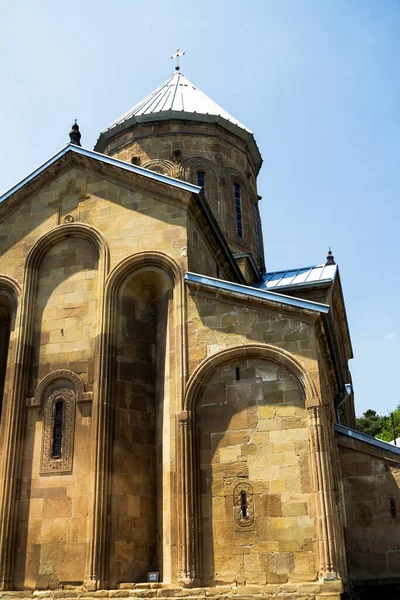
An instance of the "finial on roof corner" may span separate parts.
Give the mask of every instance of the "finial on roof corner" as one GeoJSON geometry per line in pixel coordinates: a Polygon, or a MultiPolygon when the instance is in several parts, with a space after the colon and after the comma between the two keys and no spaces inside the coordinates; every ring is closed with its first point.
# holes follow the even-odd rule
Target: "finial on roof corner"
{"type": "Polygon", "coordinates": [[[335,265],[336,263],[334,259],[332,252],[330,247],[329,249],[326,261],[325,266],[331,265],[335,265]]]}
{"type": "Polygon", "coordinates": [[[80,140],[81,138],[81,134],[79,130],[79,127],[77,123],[77,119],[75,119],[75,121],[71,128],[71,130],[69,134],[70,139],[70,143],[79,146],[81,146],[80,140]]]}
{"type": "Polygon", "coordinates": [[[177,52],[170,57],[171,59],[175,58],[176,60],[176,62],[175,71],[178,72],[180,71],[179,60],[180,57],[184,55],[185,55],[185,53],[184,51],[180,51],[179,48],[175,51],[177,52]]]}

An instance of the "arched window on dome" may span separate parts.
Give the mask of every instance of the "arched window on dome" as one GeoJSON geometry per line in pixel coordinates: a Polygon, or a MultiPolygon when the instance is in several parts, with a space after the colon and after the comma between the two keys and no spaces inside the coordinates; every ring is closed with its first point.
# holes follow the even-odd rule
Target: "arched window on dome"
{"type": "Polygon", "coordinates": [[[255,225],[255,232],[257,248],[257,253],[260,260],[262,259],[261,235],[260,229],[259,214],[258,208],[255,203],[253,206],[255,225]]]}
{"type": "Polygon", "coordinates": [[[236,219],[237,233],[238,237],[243,238],[243,228],[242,217],[241,194],[241,187],[239,183],[234,183],[234,197],[235,203],[236,219]]]}
{"type": "Polygon", "coordinates": [[[203,170],[198,170],[197,173],[197,185],[202,188],[203,192],[205,192],[205,171],[203,170]]]}

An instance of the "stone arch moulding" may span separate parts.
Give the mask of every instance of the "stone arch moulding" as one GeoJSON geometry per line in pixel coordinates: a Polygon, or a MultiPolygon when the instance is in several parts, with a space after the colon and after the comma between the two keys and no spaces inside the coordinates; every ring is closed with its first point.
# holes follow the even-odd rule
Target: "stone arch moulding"
{"type": "Polygon", "coordinates": [[[85,392],[84,384],[81,378],[74,372],[68,369],[59,369],[48,374],[41,380],[36,388],[33,398],[27,398],[27,406],[40,408],[43,404],[43,400],[46,389],[53,383],[54,383],[58,380],[66,379],[72,382],[75,388],[76,394],[76,403],[90,401],[92,398],[92,392],[85,392]]]}
{"type": "Polygon", "coordinates": [[[109,251],[107,243],[102,233],[94,227],[80,223],[63,223],[46,232],[31,248],[26,259],[20,305],[21,309],[17,311],[15,348],[13,374],[13,383],[9,404],[12,409],[8,411],[3,447],[5,459],[3,463],[1,475],[4,483],[0,488],[0,588],[4,589],[11,585],[12,577],[12,559],[14,552],[15,531],[17,514],[16,510],[19,466],[23,455],[19,450],[22,438],[24,413],[28,386],[28,373],[33,329],[33,322],[32,318],[38,272],[42,259],[50,248],[67,237],[80,237],[92,243],[98,251],[99,261],[99,299],[98,314],[103,315],[103,296],[102,291],[109,268],[109,251]]]}
{"type": "Polygon", "coordinates": [[[297,358],[281,348],[267,344],[250,344],[243,346],[238,346],[223,350],[205,359],[190,376],[186,389],[183,412],[179,416],[180,429],[179,442],[181,450],[179,469],[182,493],[182,520],[185,531],[184,538],[184,550],[185,562],[181,577],[186,583],[196,585],[201,582],[201,552],[200,548],[201,530],[200,504],[197,486],[197,470],[196,422],[195,413],[196,406],[205,386],[216,369],[228,363],[241,359],[253,359],[268,360],[283,366],[296,377],[303,391],[308,417],[311,467],[314,474],[313,481],[313,493],[316,503],[316,523],[318,534],[319,568],[320,575],[329,577],[336,576],[335,527],[335,515],[334,494],[330,476],[331,468],[326,430],[329,426],[326,417],[325,407],[321,406],[321,400],[314,383],[297,358]]]}
{"type": "Polygon", "coordinates": [[[186,389],[184,410],[191,412],[195,409],[196,403],[209,379],[213,373],[218,367],[236,360],[247,359],[255,359],[268,360],[282,365],[288,369],[299,381],[305,397],[306,407],[315,405],[318,398],[315,384],[307,374],[299,361],[291,354],[281,348],[267,344],[248,344],[250,345],[232,347],[214,354],[202,361],[190,377],[186,389]]]}
{"type": "Polygon", "coordinates": [[[109,252],[108,245],[104,236],[97,228],[83,223],[70,222],[61,224],[45,233],[34,245],[29,252],[26,262],[26,271],[30,271],[38,267],[43,257],[50,248],[65,238],[70,237],[79,237],[91,242],[96,248],[99,254],[99,259],[103,266],[106,275],[109,269],[109,252]]]}
{"type": "Polygon", "coordinates": [[[21,295],[22,289],[21,284],[17,280],[12,277],[5,274],[0,273],[0,294],[4,294],[11,300],[14,310],[16,310],[19,299],[21,295]]]}
{"type": "Polygon", "coordinates": [[[111,455],[109,441],[112,413],[112,406],[110,406],[113,362],[113,342],[116,332],[116,316],[118,292],[126,279],[134,273],[155,268],[161,269],[171,277],[174,284],[173,291],[174,328],[175,344],[178,349],[177,358],[176,392],[179,406],[183,406],[184,383],[186,372],[184,356],[186,355],[185,344],[184,317],[185,313],[185,293],[182,269],[172,256],[158,251],[143,251],[127,257],[114,267],[107,279],[105,287],[101,340],[99,350],[100,357],[98,399],[94,416],[95,423],[93,445],[94,449],[95,473],[93,504],[93,521],[90,537],[90,551],[88,555],[86,572],[89,574],[85,584],[94,589],[106,588],[108,584],[108,561],[107,549],[102,540],[107,539],[108,523],[108,496],[109,482],[108,477],[111,455]]]}
{"type": "Polygon", "coordinates": [[[158,172],[171,176],[175,176],[179,170],[179,166],[175,163],[171,161],[164,159],[152,159],[141,164],[141,167],[158,172]]]}
{"type": "Polygon", "coordinates": [[[188,177],[186,176],[194,173],[192,172],[202,168],[211,171],[213,175],[217,178],[218,176],[218,169],[214,163],[208,159],[199,157],[200,158],[195,157],[189,158],[183,161],[181,165],[182,171],[182,175],[188,177]]]}

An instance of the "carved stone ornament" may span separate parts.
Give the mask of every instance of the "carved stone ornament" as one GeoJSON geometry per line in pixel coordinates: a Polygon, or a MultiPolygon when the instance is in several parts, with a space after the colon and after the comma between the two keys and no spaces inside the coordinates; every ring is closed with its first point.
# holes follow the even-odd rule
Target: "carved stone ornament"
{"type": "Polygon", "coordinates": [[[233,495],[234,507],[234,518],[236,523],[241,527],[250,527],[254,522],[254,498],[252,486],[246,482],[241,482],[234,489],[233,495]],[[243,515],[243,500],[245,497],[245,515],[243,515]]]}
{"type": "Polygon", "coordinates": [[[361,524],[363,527],[370,527],[372,523],[373,518],[373,514],[369,506],[368,505],[364,505],[361,510],[360,512],[360,516],[361,524]]]}
{"type": "Polygon", "coordinates": [[[25,404],[29,407],[41,407],[43,400],[44,393],[47,387],[58,380],[70,380],[74,385],[76,392],[76,402],[86,402],[91,400],[93,398],[85,397],[85,393],[84,384],[81,378],[74,372],[68,369],[59,369],[48,374],[41,380],[37,387],[33,398],[28,398],[25,404]]]}
{"type": "Polygon", "coordinates": [[[75,220],[74,219],[73,215],[69,214],[67,214],[64,218],[64,222],[67,223],[71,223],[75,220]]]}
{"type": "Polygon", "coordinates": [[[70,472],[72,469],[73,447],[75,416],[75,404],[76,396],[74,390],[67,388],[61,388],[52,392],[45,400],[43,414],[42,447],[40,473],[51,473],[70,472]],[[53,436],[55,417],[55,409],[56,403],[61,400],[63,404],[62,440],[61,445],[61,456],[56,458],[52,457],[53,445],[53,436]]]}

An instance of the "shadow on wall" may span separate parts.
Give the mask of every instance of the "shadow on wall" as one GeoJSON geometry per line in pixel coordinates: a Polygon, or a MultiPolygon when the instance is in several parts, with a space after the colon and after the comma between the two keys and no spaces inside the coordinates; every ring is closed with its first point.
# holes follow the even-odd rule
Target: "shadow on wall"
{"type": "MultiPolygon", "coordinates": [[[[352,447],[341,446],[342,438],[338,435],[346,516],[345,531],[348,567],[351,581],[356,584],[356,589],[361,586],[366,598],[378,580],[383,584],[390,579],[394,585],[400,583],[400,466],[399,456],[369,446],[362,442],[352,447]]],[[[378,587],[381,595],[384,587],[378,587]]],[[[386,596],[394,599],[399,596],[386,596]]]]}

